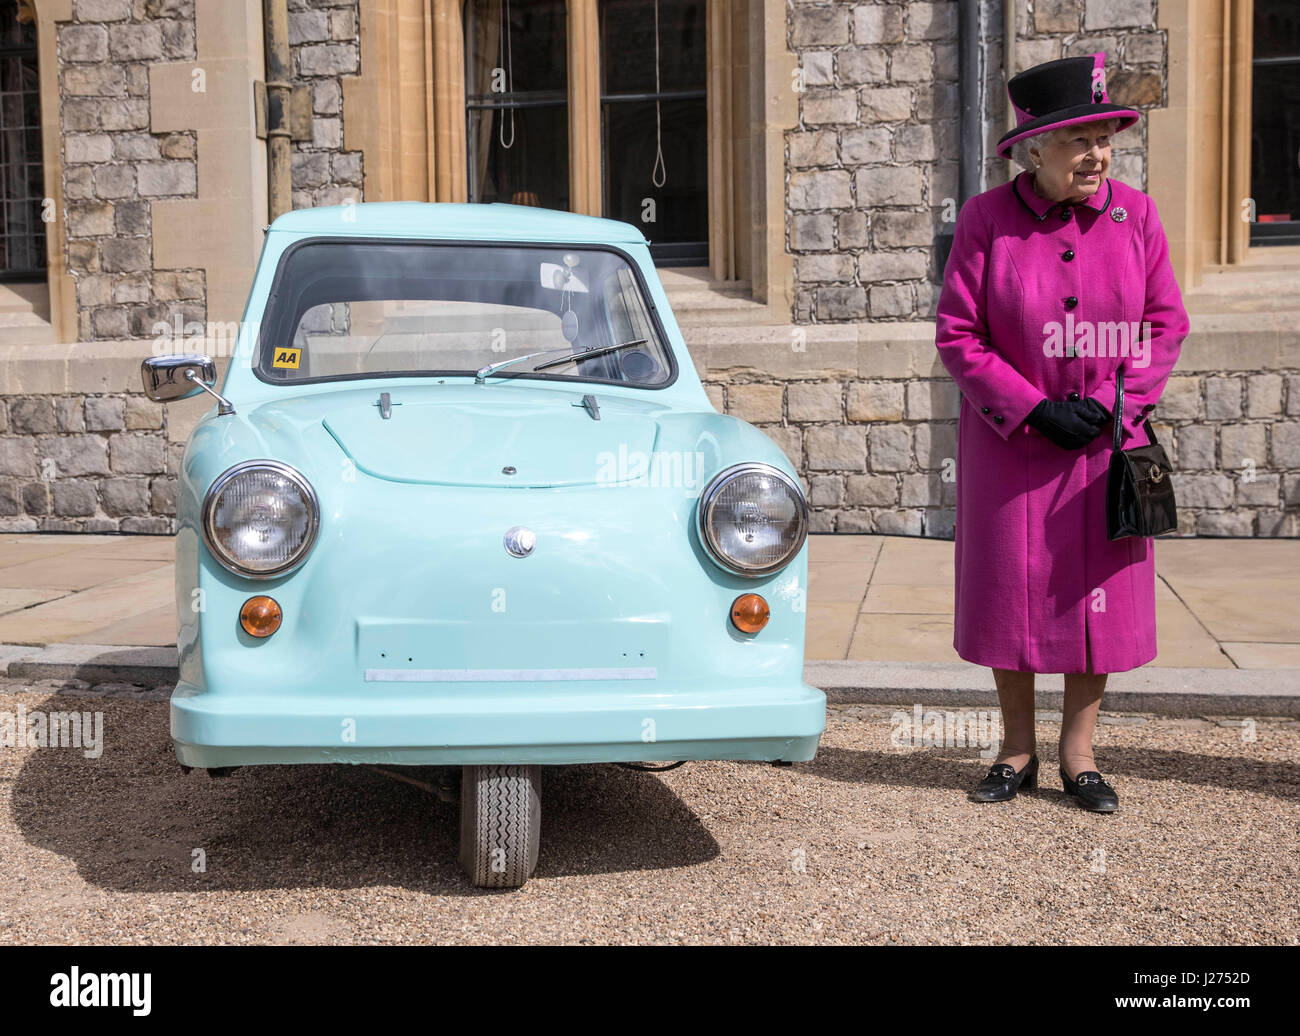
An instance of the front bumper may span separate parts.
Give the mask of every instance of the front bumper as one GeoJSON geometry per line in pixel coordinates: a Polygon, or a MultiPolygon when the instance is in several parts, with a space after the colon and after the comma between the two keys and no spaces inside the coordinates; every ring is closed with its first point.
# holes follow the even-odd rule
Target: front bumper
{"type": "Polygon", "coordinates": [[[171,731],[180,764],[202,768],[262,764],[327,763],[434,765],[495,764],[568,764],[629,761],[725,760],[806,761],[813,758],[825,724],[824,693],[801,683],[665,689],[656,680],[636,689],[595,681],[580,683],[499,683],[366,685],[366,694],[221,693],[181,682],[171,699],[171,731]]]}

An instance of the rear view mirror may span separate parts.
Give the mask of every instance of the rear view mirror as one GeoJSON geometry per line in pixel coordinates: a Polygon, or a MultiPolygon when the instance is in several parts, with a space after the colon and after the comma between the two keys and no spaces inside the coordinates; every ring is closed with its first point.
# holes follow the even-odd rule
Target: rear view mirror
{"type": "Polygon", "coordinates": [[[215,363],[208,357],[196,355],[166,355],[147,358],[142,365],[142,380],[145,394],[154,402],[169,402],[189,397],[203,391],[202,384],[214,385],[216,380],[215,363]]]}
{"type": "Polygon", "coordinates": [[[145,395],[152,401],[164,403],[188,398],[202,392],[210,394],[219,401],[219,414],[233,413],[233,406],[212,388],[217,379],[215,364],[210,357],[188,354],[149,357],[143,361],[141,371],[145,395]]]}
{"type": "Polygon", "coordinates": [[[558,264],[544,262],[540,264],[539,278],[541,286],[548,289],[578,293],[586,293],[588,290],[585,284],[573,273],[571,268],[567,268],[558,264]]]}

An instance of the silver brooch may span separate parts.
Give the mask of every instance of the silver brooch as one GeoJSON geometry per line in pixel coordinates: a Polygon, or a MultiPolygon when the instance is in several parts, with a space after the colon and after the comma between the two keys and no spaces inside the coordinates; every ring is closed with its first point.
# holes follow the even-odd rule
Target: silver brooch
{"type": "Polygon", "coordinates": [[[1127,211],[1123,207],[1117,206],[1111,210],[1110,215],[1113,221],[1120,223],[1124,222],[1127,217],[1127,211]]]}

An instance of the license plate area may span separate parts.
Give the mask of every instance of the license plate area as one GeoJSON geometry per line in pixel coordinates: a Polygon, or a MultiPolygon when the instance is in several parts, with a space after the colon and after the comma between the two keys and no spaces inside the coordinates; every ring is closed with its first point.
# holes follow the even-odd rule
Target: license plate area
{"type": "Polygon", "coordinates": [[[489,621],[358,619],[356,625],[356,662],[371,681],[507,680],[650,679],[667,664],[669,624],[665,616],[651,616],[628,619],[493,623],[489,621]]]}

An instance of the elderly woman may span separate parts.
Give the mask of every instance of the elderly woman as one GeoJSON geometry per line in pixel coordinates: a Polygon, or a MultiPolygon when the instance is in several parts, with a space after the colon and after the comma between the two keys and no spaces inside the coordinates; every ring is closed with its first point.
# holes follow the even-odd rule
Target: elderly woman
{"type": "Polygon", "coordinates": [[[1159,399],[1189,327],[1154,204],[1147,194],[1109,178],[1112,135],[1135,124],[1139,112],[1108,102],[1102,53],[1044,63],[1015,76],[1008,86],[1019,124],[998,143],[1026,168],[1014,180],[967,201],[960,212],[937,313],[937,350],[961,392],[955,555],[955,649],[964,660],[992,668],[1003,716],[1003,740],[999,756],[971,797],[980,802],[1005,801],[1038,785],[1034,711],[1034,673],[1065,673],[1059,763],[1064,790],[1091,811],[1116,811],[1118,796],[1097,770],[1091,746],[1107,673],[1140,667],[1156,656],[1153,550],[1149,538],[1108,539],[1105,507],[1117,370],[1124,377],[1122,448],[1132,442],[1159,399]]]}

